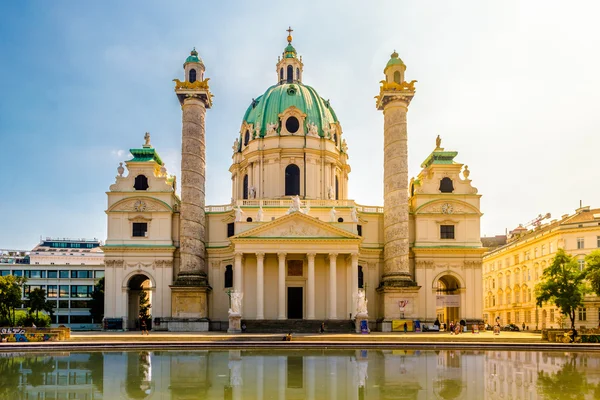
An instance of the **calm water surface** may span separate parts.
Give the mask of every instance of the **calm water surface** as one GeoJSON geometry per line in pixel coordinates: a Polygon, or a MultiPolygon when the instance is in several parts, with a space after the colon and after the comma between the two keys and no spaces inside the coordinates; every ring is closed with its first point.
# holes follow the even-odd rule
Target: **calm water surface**
{"type": "Polygon", "coordinates": [[[24,353],[0,353],[0,399],[357,399],[600,399],[600,354],[568,352],[474,351],[414,351],[406,350],[306,351],[158,351],[63,353],[40,354],[24,353]]]}

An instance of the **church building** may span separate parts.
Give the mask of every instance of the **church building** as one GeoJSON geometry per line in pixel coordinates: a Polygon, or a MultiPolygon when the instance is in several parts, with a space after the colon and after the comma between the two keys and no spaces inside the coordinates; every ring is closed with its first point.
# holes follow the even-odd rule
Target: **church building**
{"type": "MultiPolygon", "coordinates": [[[[105,318],[122,320],[124,329],[136,329],[141,291],[149,292],[154,329],[174,331],[239,330],[240,321],[255,331],[300,326],[315,332],[323,321],[339,330],[352,326],[351,321],[367,320],[369,328],[391,332],[402,321],[418,321],[427,326],[439,322],[463,321],[468,325],[482,320],[481,262],[483,250],[480,239],[480,195],[471,184],[468,167],[455,161],[458,152],[442,149],[439,136],[431,153],[424,158],[421,172],[409,182],[407,160],[407,111],[415,92],[415,81],[405,81],[406,66],[395,51],[384,68],[384,78],[375,102],[384,119],[384,206],[361,205],[349,198],[349,146],[333,106],[303,80],[304,63],[292,43],[291,28],[285,49],[277,60],[273,84],[250,103],[242,118],[239,133],[232,135],[231,204],[205,205],[206,114],[213,104],[203,61],[194,49],[183,65],[184,80],[175,79],[175,93],[182,107],[182,154],[180,178],[169,174],[147,133],[142,147],[130,150],[132,158],[119,166],[115,183],[109,187],[107,211],[108,234],[105,245],[105,318]],[[181,185],[181,196],[176,195],[177,183],[181,185]]],[[[357,160],[355,168],[368,168],[368,160],[357,160]]]]}

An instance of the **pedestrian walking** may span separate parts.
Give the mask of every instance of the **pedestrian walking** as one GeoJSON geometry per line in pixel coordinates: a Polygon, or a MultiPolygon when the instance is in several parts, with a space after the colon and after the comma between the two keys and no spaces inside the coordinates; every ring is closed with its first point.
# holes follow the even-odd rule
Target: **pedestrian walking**
{"type": "Polygon", "coordinates": [[[324,333],[325,331],[325,324],[326,323],[322,322],[320,328],[320,333],[324,333]]]}
{"type": "Polygon", "coordinates": [[[143,336],[145,332],[146,335],[149,335],[148,328],[147,330],[147,325],[145,319],[142,319],[141,324],[141,328],[142,334],[143,336]]]}
{"type": "Polygon", "coordinates": [[[403,326],[404,330],[404,333],[407,333],[407,329],[408,327],[406,322],[405,321],[403,326]]]}

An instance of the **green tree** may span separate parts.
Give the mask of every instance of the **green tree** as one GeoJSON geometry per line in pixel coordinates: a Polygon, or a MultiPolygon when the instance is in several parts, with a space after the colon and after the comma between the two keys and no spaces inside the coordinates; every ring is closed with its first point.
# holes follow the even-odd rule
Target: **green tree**
{"type": "Polygon", "coordinates": [[[21,307],[22,301],[23,285],[26,280],[25,278],[8,275],[9,276],[0,277],[0,324],[5,323],[10,325],[14,325],[15,321],[14,322],[15,308],[21,307]]]}
{"type": "Polygon", "coordinates": [[[566,361],[559,371],[552,373],[541,371],[538,374],[537,385],[544,398],[556,398],[559,393],[562,399],[570,399],[574,400],[583,399],[594,387],[587,382],[585,371],[578,371],[576,364],[576,355],[566,361]]]}
{"type": "Polygon", "coordinates": [[[31,314],[35,312],[36,316],[35,317],[37,321],[39,318],[39,311],[42,311],[46,309],[46,294],[45,289],[37,288],[30,291],[29,296],[29,309],[31,314]]]}
{"type": "Polygon", "coordinates": [[[600,296],[600,250],[595,250],[589,254],[585,257],[586,269],[586,277],[591,286],[591,290],[600,296]]]}
{"type": "Polygon", "coordinates": [[[558,307],[563,315],[567,315],[571,321],[571,329],[574,329],[575,323],[576,312],[579,307],[583,305],[584,295],[590,291],[585,280],[587,270],[580,271],[578,263],[562,249],[559,249],[551,264],[545,269],[541,278],[541,282],[536,286],[536,301],[538,306],[542,306],[544,302],[550,302],[558,307]]]}
{"type": "Polygon", "coordinates": [[[143,321],[149,321],[151,318],[150,311],[151,305],[149,302],[147,291],[143,290],[141,292],[140,290],[139,303],[139,314],[140,322],[143,321]]]}
{"type": "Polygon", "coordinates": [[[93,292],[91,296],[91,300],[89,302],[90,309],[90,313],[95,323],[101,322],[104,316],[104,301],[105,297],[104,290],[105,279],[101,278],[96,284],[93,292]]]}

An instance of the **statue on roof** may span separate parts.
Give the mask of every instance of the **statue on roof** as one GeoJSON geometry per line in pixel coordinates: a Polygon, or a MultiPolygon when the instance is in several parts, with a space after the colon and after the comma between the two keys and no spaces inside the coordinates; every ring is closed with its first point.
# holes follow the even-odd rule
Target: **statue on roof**
{"type": "Polygon", "coordinates": [[[441,147],[441,139],[439,134],[436,139],[436,149],[440,149],[441,147]]]}
{"type": "Polygon", "coordinates": [[[144,136],[145,142],[143,146],[143,148],[150,148],[152,147],[150,143],[150,136],[149,132],[146,132],[144,136]]]}

